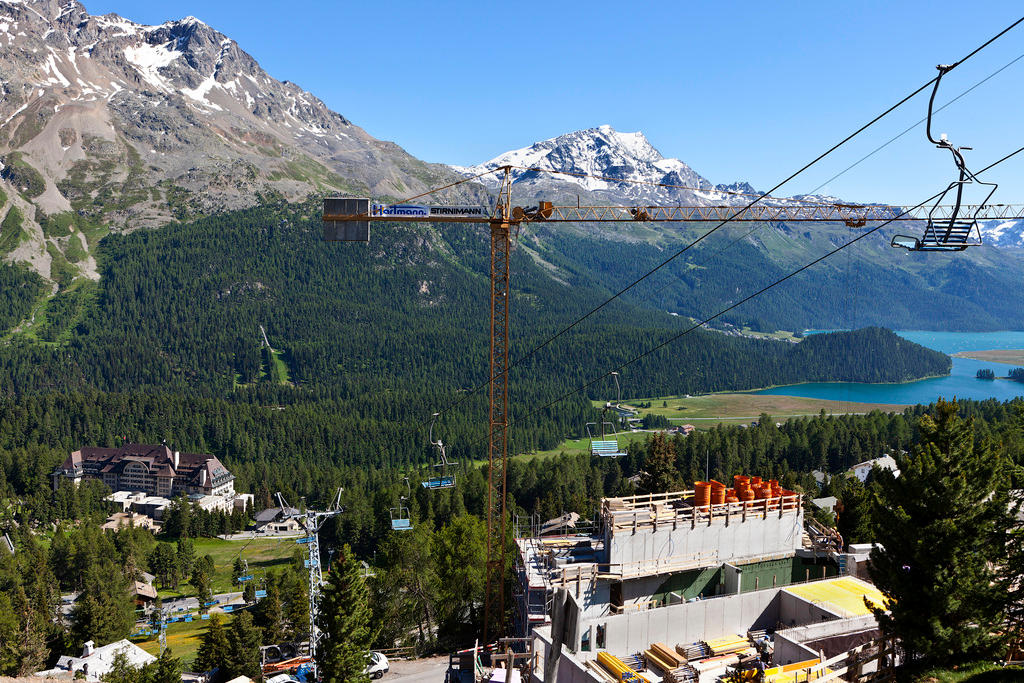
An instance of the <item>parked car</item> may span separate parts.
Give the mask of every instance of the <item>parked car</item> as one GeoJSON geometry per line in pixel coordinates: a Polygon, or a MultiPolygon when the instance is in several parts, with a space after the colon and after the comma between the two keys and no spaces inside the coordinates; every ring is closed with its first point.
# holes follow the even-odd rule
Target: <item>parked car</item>
{"type": "Polygon", "coordinates": [[[389,663],[387,657],[382,653],[374,651],[368,654],[366,667],[363,672],[372,679],[379,679],[389,671],[389,663]]]}

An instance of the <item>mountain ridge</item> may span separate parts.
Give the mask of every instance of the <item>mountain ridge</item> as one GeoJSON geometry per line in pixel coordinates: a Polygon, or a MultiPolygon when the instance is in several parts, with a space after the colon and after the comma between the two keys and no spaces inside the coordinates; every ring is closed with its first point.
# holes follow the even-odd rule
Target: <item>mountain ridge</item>
{"type": "MultiPolygon", "coordinates": [[[[450,166],[458,173],[470,177],[506,166],[513,166],[513,182],[519,191],[538,196],[546,191],[566,192],[566,185],[575,185],[583,193],[606,202],[684,203],[690,205],[741,205],[762,194],[746,181],[714,184],[680,159],[664,157],[650,142],[642,131],[620,132],[606,124],[597,127],[577,130],[534,143],[529,146],[505,152],[492,159],[473,166],[450,166]]],[[[800,195],[800,201],[831,203],[841,202],[838,198],[824,195],[800,195]]],[[[481,182],[493,189],[498,185],[497,173],[480,177],[481,182]]],[[[762,202],[775,203],[792,199],[768,196],[762,202]]]]}
{"type": "Polygon", "coordinates": [[[91,16],[77,0],[0,0],[0,187],[24,218],[6,260],[27,262],[38,272],[54,280],[54,262],[95,279],[95,263],[74,260],[69,250],[88,252],[105,231],[162,225],[176,219],[257,205],[266,196],[281,196],[293,202],[317,192],[356,193],[399,198],[457,178],[446,166],[421,162],[393,143],[376,139],[294,83],[274,79],[232,39],[193,17],[152,25],[139,24],[114,14],[91,16]],[[47,218],[67,214],[59,234],[47,234],[47,218]]]}

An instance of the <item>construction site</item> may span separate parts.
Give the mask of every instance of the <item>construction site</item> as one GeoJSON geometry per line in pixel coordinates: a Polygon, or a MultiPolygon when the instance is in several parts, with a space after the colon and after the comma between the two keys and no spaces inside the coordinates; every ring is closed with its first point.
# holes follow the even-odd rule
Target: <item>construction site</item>
{"type": "Polygon", "coordinates": [[[599,519],[589,525],[573,520],[576,529],[549,526],[517,539],[516,635],[531,641],[531,678],[547,681],[600,681],[692,682],[715,681],[729,673],[770,681],[851,680],[895,663],[883,644],[870,605],[883,606],[883,595],[868,582],[850,574],[857,563],[843,551],[841,539],[804,517],[801,494],[756,477],[736,476],[731,489],[715,481],[695,483],[695,489],[601,500],[599,519]]]}

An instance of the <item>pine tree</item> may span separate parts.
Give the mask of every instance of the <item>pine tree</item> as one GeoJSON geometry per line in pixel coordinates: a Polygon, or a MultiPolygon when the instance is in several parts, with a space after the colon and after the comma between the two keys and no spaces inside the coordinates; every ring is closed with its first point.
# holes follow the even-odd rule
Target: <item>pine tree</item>
{"type": "Polygon", "coordinates": [[[358,683],[369,679],[364,673],[372,635],[370,628],[371,615],[368,603],[368,592],[364,579],[361,565],[352,553],[349,546],[345,545],[324,589],[321,611],[322,627],[328,636],[323,640],[318,672],[325,683],[358,683]]]}
{"type": "Polygon", "coordinates": [[[191,582],[196,589],[197,599],[199,603],[199,609],[201,613],[206,613],[208,609],[207,604],[212,601],[212,591],[210,578],[206,572],[202,562],[197,562],[191,578],[191,582]]]}
{"type": "Polygon", "coordinates": [[[467,515],[461,515],[434,536],[435,548],[433,554],[437,565],[440,621],[443,629],[453,635],[462,631],[463,636],[470,635],[479,625],[478,606],[482,606],[485,578],[483,571],[486,558],[486,530],[483,522],[478,518],[467,515]]]}
{"type": "Polygon", "coordinates": [[[169,647],[158,657],[157,661],[150,664],[145,667],[145,675],[144,679],[145,683],[178,683],[181,681],[182,665],[180,659],[174,658],[169,647]]]}
{"type": "Polygon", "coordinates": [[[648,449],[648,454],[643,465],[645,472],[641,481],[641,488],[643,492],[658,493],[676,490],[680,487],[681,483],[675,463],[675,449],[662,432],[658,432],[652,437],[648,449]]]}
{"type": "MultiPolygon", "coordinates": [[[[1012,644],[1019,648],[1024,644],[1024,513],[1024,497],[1018,492],[1013,495],[1009,502],[1010,523],[1005,532],[1006,557],[998,569],[998,584],[1007,595],[1006,621],[1008,637],[1012,644]]],[[[1019,441],[1024,435],[1024,406],[1017,404],[1014,409],[1014,435],[1019,441]]],[[[1013,479],[1018,482],[1024,479],[1024,471],[1018,465],[1013,479]]]]}
{"type": "Polygon", "coordinates": [[[260,658],[261,633],[259,628],[254,626],[252,616],[248,611],[243,611],[233,618],[232,622],[227,634],[228,650],[225,665],[226,675],[229,680],[238,676],[246,676],[256,681],[262,680],[262,674],[260,658]]]}
{"type": "Polygon", "coordinates": [[[308,605],[309,597],[307,583],[304,576],[293,570],[286,573],[282,588],[282,593],[286,599],[285,613],[286,619],[290,626],[288,635],[294,640],[304,640],[308,638],[309,626],[309,614],[308,605]]]}
{"type": "Polygon", "coordinates": [[[281,594],[277,581],[272,580],[268,582],[266,596],[259,603],[256,609],[257,624],[263,629],[264,642],[268,644],[280,643],[284,640],[283,623],[284,619],[281,601],[281,594]]]}
{"type": "Polygon", "coordinates": [[[127,582],[120,570],[110,559],[99,562],[88,570],[86,577],[84,588],[72,611],[73,628],[72,632],[78,645],[92,639],[100,646],[123,638],[130,632],[134,619],[133,605],[129,596],[127,582]]]}
{"type": "Polygon", "coordinates": [[[132,666],[124,652],[118,650],[115,655],[110,668],[101,678],[102,683],[140,683],[142,678],[142,672],[132,666]]]}
{"type": "Polygon", "coordinates": [[[233,565],[232,578],[234,584],[240,584],[239,578],[245,575],[246,570],[245,565],[241,557],[240,556],[235,558],[233,565]]]}
{"type": "Polygon", "coordinates": [[[223,624],[220,614],[214,613],[210,619],[206,631],[203,636],[196,657],[195,665],[199,671],[209,671],[220,667],[220,674],[217,680],[227,680],[224,668],[228,658],[229,646],[226,629],[223,624]]]}
{"type": "Polygon", "coordinates": [[[999,562],[1004,552],[1002,531],[1009,525],[1002,459],[985,442],[975,443],[973,424],[957,417],[957,403],[939,400],[932,415],[922,415],[919,426],[921,436],[911,455],[896,455],[900,476],[881,471],[872,495],[872,511],[881,548],[872,551],[869,571],[872,579],[886,597],[888,612],[873,608],[883,633],[898,637],[909,660],[934,665],[977,659],[992,654],[1000,639],[995,634],[1001,623],[1006,594],[995,582],[990,562],[999,562]]]}
{"type": "Polygon", "coordinates": [[[195,557],[194,544],[191,538],[186,537],[182,537],[177,540],[176,555],[179,569],[181,576],[188,577],[192,574],[195,563],[195,557]]]}

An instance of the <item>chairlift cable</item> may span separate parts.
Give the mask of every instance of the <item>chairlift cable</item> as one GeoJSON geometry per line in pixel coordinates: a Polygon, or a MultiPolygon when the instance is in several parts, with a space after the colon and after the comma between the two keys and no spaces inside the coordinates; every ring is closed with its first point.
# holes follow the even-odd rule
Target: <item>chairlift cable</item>
{"type": "MultiPolygon", "coordinates": [[[[745,297],[649,349],[609,370],[596,378],[548,402],[510,423],[510,427],[516,423],[525,420],[570,397],[583,391],[612,374],[667,346],[696,329],[760,295],[865,238],[901,217],[927,204],[943,194],[944,190],[922,201],[916,205],[866,231],[849,241],[837,247],[745,297]]],[[[999,165],[1024,151],[1024,145],[973,174],[979,175],[999,165]]],[[[484,440],[477,441],[473,445],[480,444],[484,440]]]]}
{"type": "MultiPolygon", "coordinates": [[[[887,147],[928,120],[927,115],[901,132],[814,188],[808,194],[813,195],[832,182],[845,174],[883,149],[887,147]]],[[[967,88],[938,108],[933,113],[939,113],[1017,62],[1024,58],[1024,52],[1015,58],[967,88]]],[[[698,266],[705,265],[754,233],[764,228],[767,224],[762,222],[756,224],[747,231],[707,257],[694,264],[698,266]]],[[[678,280],[678,275],[653,293],[658,294],[666,289],[678,280]]]]}
{"type": "MultiPolygon", "coordinates": [[[[829,155],[936,82],[940,76],[936,76],[929,80],[851,133],[764,193],[670,256],[665,260],[556,333],[550,336],[524,355],[509,364],[505,370],[506,374],[521,364],[551,343],[666,266],[687,251],[724,226],[735,221],[737,217],[829,155]]],[[[951,71],[974,56],[1024,21],[1023,16],[952,64],[947,71],[951,71]]],[[[482,389],[490,385],[494,378],[488,379],[438,412],[443,415],[452,410],[482,389]]],[[[894,219],[890,219],[860,237],[866,236],[894,219]]],[[[475,176],[480,177],[497,169],[493,169],[475,176]]],[[[449,187],[461,183],[452,183],[449,187]]],[[[721,311],[716,317],[727,311],[721,311]]],[[[901,216],[908,212],[904,211],[901,216]]]]}

